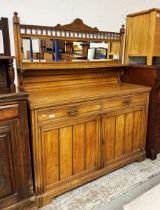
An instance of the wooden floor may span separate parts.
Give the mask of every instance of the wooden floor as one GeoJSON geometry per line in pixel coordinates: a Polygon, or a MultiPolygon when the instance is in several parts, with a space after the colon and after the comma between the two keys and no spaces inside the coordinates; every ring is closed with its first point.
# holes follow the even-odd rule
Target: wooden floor
{"type": "Polygon", "coordinates": [[[116,171],[95,180],[80,187],[75,189],[55,198],[51,204],[40,209],[41,210],[94,210],[104,210],[102,209],[111,210],[119,210],[123,209],[123,204],[127,203],[157,184],[160,183],[160,156],[159,154],[156,160],[152,161],[148,159],[140,163],[134,163],[116,171]]]}

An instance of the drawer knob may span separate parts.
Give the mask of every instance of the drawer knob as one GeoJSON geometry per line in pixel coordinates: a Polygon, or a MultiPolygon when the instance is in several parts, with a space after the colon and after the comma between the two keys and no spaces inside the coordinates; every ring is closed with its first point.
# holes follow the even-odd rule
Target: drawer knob
{"type": "Polygon", "coordinates": [[[128,105],[132,102],[131,101],[130,99],[127,99],[123,101],[123,104],[128,105]]]}
{"type": "Polygon", "coordinates": [[[69,111],[68,112],[69,116],[76,116],[78,111],[76,110],[78,109],[74,109],[69,111]]]}

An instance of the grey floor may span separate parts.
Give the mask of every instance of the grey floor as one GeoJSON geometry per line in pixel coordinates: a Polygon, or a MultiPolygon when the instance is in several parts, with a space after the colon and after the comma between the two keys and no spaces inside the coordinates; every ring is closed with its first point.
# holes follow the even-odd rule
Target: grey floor
{"type": "Polygon", "coordinates": [[[127,203],[142,194],[149,189],[156,185],[160,183],[160,155],[158,155],[157,159],[153,161],[147,159],[144,161],[139,163],[135,162],[125,167],[115,171],[95,180],[80,187],[63,194],[53,199],[52,203],[38,210],[122,210],[125,203],[127,203]]]}

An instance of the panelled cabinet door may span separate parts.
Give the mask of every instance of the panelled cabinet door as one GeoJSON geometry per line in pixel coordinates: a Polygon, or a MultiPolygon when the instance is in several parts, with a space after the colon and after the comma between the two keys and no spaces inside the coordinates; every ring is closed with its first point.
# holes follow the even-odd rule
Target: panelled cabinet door
{"type": "Polygon", "coordinates": [[[5,207],[5,203],[13,203],[20,199],[20,194],[19,190],[18,183],[20,184],[21,181],[17,179],[15,174],[17,174],[17,166],[16,161],[17,163],[18,159],[16,155],[16,145],[13,141],[15,137],[14,131],[13,127],[14,129],[13,121],[12,121],[1,124],[0,125],[0,199],[1,207],[5,207]]]}
{"type": "Polygon", "coordinates": [[[156,101],[151,102],[155,105],[152,105],[152,110],[153,108],[152,115],[152,121],[151,121],[153,125],[151,126],[153,126],[152,131],[153,134],[152,139],[153,139],[151,143],[150,144],[150,153],[153,154],[152,156],[155,157],[155,154],[154,154],[156,151],[156,155],[158,153],[160,153],[160,81],[158,81],[160,80],[156,81],[155,88],[155,98],[154,100],[156,101]]]}
{"type": "Polygon", "coordinates": [[[46,191],[56,187],[57,186],[64,185],[66,180],[71,181],[79,177],[79,178],[85,175],[89,174],[94,171],[98,168],[100,163],[99,156],[99,143],[100,139],[99,134],[99,127],[100,121],[99,117],[93,117],[89,119],[81,120],[77,121],[73,121],[69,123],[62,124],[55,127],[43,127],[41,130],[43,138],[42,139],[42,165],[43,181],[44,191],[46,191]]]}
{"type": "Polygon", "coordinates": [[[104,144],[103,150],[104,162],[104,166],[107,166],[108,164],[121,159],[124,157],[126,157],[132,153],[140,151],[143,151],[145,147],[145,134],[146,118],[145,111],[144,107],[138,108],[138,107],[133,109],[119,112],[115,112],[111,114],[107,114],[107,112],[103,117],[103,126],[104,130],[103,134],[104,144]]]}

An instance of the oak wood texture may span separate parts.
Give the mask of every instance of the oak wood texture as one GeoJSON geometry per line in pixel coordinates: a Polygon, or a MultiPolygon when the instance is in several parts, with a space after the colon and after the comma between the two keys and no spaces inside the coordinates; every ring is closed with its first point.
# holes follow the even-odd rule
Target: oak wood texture
{"type": "Polygon", "coordinates": [[[155,159],[157,155],[160,151],[160,128],[159,113],[160,108],[159,97],[160,72],[160,68],[155,66],[130,66],[126,72],[125,73],[122,79],[124,82],[128,82],[138,84],[150,86],[152,88],[150,96],[149,107],[148,119],[147,138],[146,148],[147,156],[148,158],[155,159]]]}
{"type": "Polygon", "coordinates": [[[128,64],[129,62],[129,57],[130,57],[139,56],[137,57],[145,56],[147,59],[147,65],[152,65],[153,63],[153,57],[159,57],[160,55],[160,32],[159,28],[160,22],[160,9],[158,9],[154,8],[154,9],[144,11],[132,14],[127,15],[127,19],[126,40],[125,59],[125,63],[128,64]]]}
{"type": "Polygon", "coordinates": [[[36,200],[33,194],[33,184],[31,166],[30,148],[29,141],[29,136],[27,114],[27,93],[4,93],[0,91],[0,209],[33,209],[36,205],[36,200]]]}

